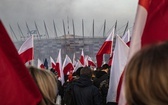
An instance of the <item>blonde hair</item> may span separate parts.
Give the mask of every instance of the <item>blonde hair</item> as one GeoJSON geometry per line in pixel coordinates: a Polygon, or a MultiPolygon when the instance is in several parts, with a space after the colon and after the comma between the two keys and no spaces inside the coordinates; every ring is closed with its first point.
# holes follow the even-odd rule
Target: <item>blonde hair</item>
{"type": "Polygon", "coordinates": [[[149,47],[147,47],[143,49],[134,55],[134,57],[132,58],[127,66],[126,70],[125,79],[125,89],[126,95],[127,105],[168,105],[168,42],[165,42],[165,43],[153,45],[149,47]]]}
{"type": "Polygon", "coordinates": [[[39,104],[44,105],[55,105],[55,102],[57,97],[58,89],[57,85],[57,81],[54,74],[51,72],[46,70],[42,70],[31,66],[32,67],[28,67],[28,68],[30,72],[30,73],[34,79],[40,90],[42,95],[43,95],[43,99],[41,103],[39,104]]]}

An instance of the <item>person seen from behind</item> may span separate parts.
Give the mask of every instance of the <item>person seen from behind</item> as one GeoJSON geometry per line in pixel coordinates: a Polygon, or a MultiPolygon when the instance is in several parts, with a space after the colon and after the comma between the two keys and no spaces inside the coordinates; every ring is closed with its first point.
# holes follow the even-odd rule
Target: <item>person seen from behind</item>
{"type": "Polygon", "coordinates": [[[79,80],[78,78],[75,82],[74,80],[73,87],[73,91],[76,104],[77,105],[102,105],[102,101],[99,91],[97,87],[93,85],[91,80],[92,72],[90,68],[88,67],[83,67],[80,72],[80,75],[79,80]]]}
{"type": "Polygon", "coordinates": [[[36,68],[32,66],[28,67],[30,73],[35,82],[39,88],[41,93],[43,97],[43,98],[40,104],[38,105],[57,105],[55,104],[56,102],[58,90],[57,83],[57,79],[56,79],[54,74],[51,72],[44,69],[44,70],[36,68]]]}

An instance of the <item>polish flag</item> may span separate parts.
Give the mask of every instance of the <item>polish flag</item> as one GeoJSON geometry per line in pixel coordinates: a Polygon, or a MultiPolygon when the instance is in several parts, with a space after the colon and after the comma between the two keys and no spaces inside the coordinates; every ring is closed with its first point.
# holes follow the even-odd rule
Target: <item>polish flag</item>
{"type": "Polygon", "coordinates": [[[37,64],[37,68],[41,68],[44,69],[45,68],[44,65],[40,59],[38,59],[37,64]]]}
{"type": "Polygon", "coordinates": [[[113,58],[112,66],[110,72],[110,76],[109,87],[107,97],[107,102],[116,102],[117,90],[117,88],[119,83],[120,77],[124,69],[127,62],[128,55],[129,51],[129,48],[123,40],[117,35],[116,38],[116,43],[114,51],[113,58]]]}
{"type": "Polygon", "coordinates": [[[84,52],[82,48],[81,57],[80,55],[80,60],[79,60],[83,66],[84,64],[84,52]]]}
{"type": "Polygon", "coordinates": [[[25,63],[29,61],[34,59],[34,55],[33,51],[34,49],[33,40],[33,36],[31,36],[23,43],[18,52],[24,64],[25,63]]]}
{"type": "Polygon", "coordinates": [[[80,67],[84,67],[79,60],[78,60],[73,72],[77,72],[75,71],[80,67]]]}
{"type": "Polygon", "coordinates": [[[101,67],[103,60],[103,55],[106,54],[111,54],[112,52],[112,45],[114,34],[114,30],[115,30],[114,28],[107,38],[101,47],[96,56],[97,62],[97,67],[101,67]]]}
{"type": "Polygon", "coordinates": [[[131,36],[130,35],[130,31],[128,30],[124,35],[122,38],[123,41],[129,46],[130,46],[130,40],[131,36]]]}
{"type": "Polygon", "coordinates": [[[113,58],[113,53],[112,53],[109,59],[108,64],[110,66],[111,66],[113,58]]]}
{"type": "Polygon", "coordinates": [[[0,22],[0,62],[1,66],[0,73],[0,104],[3,105],[39,105],[40,101],[41,103],[42,96],[38,88],[30,74],[25,66],[22,61],[19,55],[18,56],[18,52],[15,47],[10,38],[1,21],[0,22]]]}
{"type": "Polygon", "coordinates": [[[59,78],[60,76],[60,80],[63,86],[64,83],[64,76],[62,68],[62,61],[61,54],[61,50],[60,48],[58,55],[56,63],[55,69],[58,73],[59,78]]]}
{"type": "Polygon", "coordinates": [[[88,56],[88,65],[90,66],[92,66],[96,67],[95,63],[93,61],[91,58],[91,57],[88,56]]]}
{"type": "MultiPolygon", "coordinates": [[[[168,26],[168,21],[166,21],[168,18],[168,11],[167,7],[168,5],[168,1],[166,0],[139,0],[139,3],[135,20],[135,24],[133,30],[133,32],[131,40],[129,56],[129,59],[131,59],[134,54],[141,49],[141,47],[151,44],[156,43],[163,41],[168,40],[168,32],[167,28],[168,26]]],[[[118,105],[125,105],[126,103],[124,88],[124,83],[123,81],[120,94],[119,103],[118,105]]]]}
{"type": "Polygon", "coordinates": [[[86,55],[85,54],[84,61],[84,66],[88,66],[88,57],[90,56],[86,55]]]}
{"type": "Polygon", "coordinates": [[[52,57],[50,55],[50,61],[52,69],[53,68],[55,68],[56,64],[52,57]]]}
{"type": "Polygon", "coordinates": [[[64,75],[67,75],[68,72],[72,72],[74,69],[72,62],[68,55],[66,55],[65,60],[64,60],[62,68],[63,68],[64,75]]]}

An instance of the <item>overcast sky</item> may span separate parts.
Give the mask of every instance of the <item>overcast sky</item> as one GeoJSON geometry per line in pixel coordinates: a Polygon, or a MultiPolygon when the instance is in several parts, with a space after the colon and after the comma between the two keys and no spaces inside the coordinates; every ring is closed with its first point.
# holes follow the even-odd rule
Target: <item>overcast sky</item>
{"type": "Polygon", "coordinates": [[[137,5],[138,0],[0,0],[0,18],[3,22],[8,30],[9,34],[11,34],[11,31],[9,27],[9,23],[11,25],[16,35],[20,34],[17,26],[17,22],[20,25],[22,30],[25,35],[27,31],[26,27],[25,22],[27,22],[29,27],[30,27],[30,31],[35,29],[34,21],[36,22],[38,27],[41,34],[45,33],[43,20],[45,21],[49,32],[49,34],[53,35],[54,33],[53,24],[53,20],[55,21],[58,35],[63,35],[62,20],[66,21],[65,22],[65,25],[66,29],[68,25],[67,22],[67,16],[69,20],[70,33],[72,33],[72,19],[74,19],[75,26],[75,30],[77,35],[81,35],[81,29],[82,19],[84,19],[85,29],[85,34],[90,35],[91,35],[92,24],[94,18],[95,26],[95,34],[100,35],[102,34],[102,29],[104,21],[106,18],[107,32],[114,25],[116,20],[117,20],[118,24],[117,28],[118,28],[118,33],[122,33],[120,32],[119,32],[122,27],[129,21],[130,30],[133,24],[135,16],[137,5]]]}

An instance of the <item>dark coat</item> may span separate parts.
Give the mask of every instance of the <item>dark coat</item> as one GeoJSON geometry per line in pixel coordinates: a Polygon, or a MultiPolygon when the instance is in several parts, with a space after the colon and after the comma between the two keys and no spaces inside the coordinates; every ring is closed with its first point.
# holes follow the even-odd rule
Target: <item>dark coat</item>
{"type": "Polygon", "coordinates": [[[94,80],[94,85],[98,88],[100,92],[102,97],[103,105],[106,105],[106,99],[109,87],[109,74],[108,74],[103,71],[99,71],[97,75],[97,77],[100,77],[95,79],[94,80]]]}
{"type": "Polygon", "coordinates": [[[93,83],[98,89],[100,87],[100,83],[105,80],[108,79],[109,79],[109,74],[105,73],[107,72],[102,71],[98,71],[96,74],[96,78],[94,79],[93,83]]]}
{"type": "Polygon", "coordinates": [[[101,97],[99,92],[98,88],[93,85],[92,82],[89,77],[82,75],[81,75],[79,79],[73,83],[74,97],[75,95],[76,104],[79,105],[102,105],[101,97]]]}

